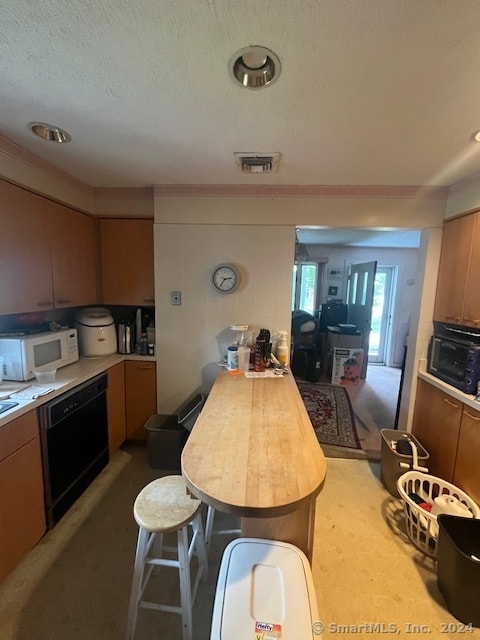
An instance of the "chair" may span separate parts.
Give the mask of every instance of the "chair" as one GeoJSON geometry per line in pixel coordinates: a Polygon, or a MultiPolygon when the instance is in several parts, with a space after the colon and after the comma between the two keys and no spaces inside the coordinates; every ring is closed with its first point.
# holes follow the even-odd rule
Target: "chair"
{"type": "Polygon", "coordinates": [[[192,609],[200,579],[207,579],[208,569],[205,541],[201,516],[202,502],[190,496],[182,476],[178,475],[170,475],[152,481],[141,490],[134,503],[134,516],[139,528],[128,615],[126,639],[130,640],[134,637],[139,607],[147,608],[180,614],[182,618],[183,640],[192,640],[192,609]],[[181,606],[176,606],[144,600],[143,594],[155,566],[176,567],[179,571],[181,606]],[[163,534],[168,532],[177,532],[177,548],[163,546],[163,534]],[[198,559],[198,567],[193,585],[191,579],[191,559],[194,554],[198,559]],[[172,559],[163,557],[163,551],[177,551],[177,559],[172,559]],[[189,526],[192,530],[191,539],[189,535],[189,526]]]}

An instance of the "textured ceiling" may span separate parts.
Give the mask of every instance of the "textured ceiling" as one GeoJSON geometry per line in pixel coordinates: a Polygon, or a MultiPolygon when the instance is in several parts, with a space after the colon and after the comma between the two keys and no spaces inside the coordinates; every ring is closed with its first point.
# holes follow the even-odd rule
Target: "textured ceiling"
{"type": "Polygon", "coordinates": [[[0,101],[0,133],[93,187],[137,187],[158,184],[374,185],[448,185],[480,170],[480,145],[470,142],[471,133],[480,128],[480,91],[479,0],[241,0],[41,0],[2,0],[0,7],[0,101]],[[283,69],[277,83],[260,91],[245,90],[233,84],[226,65],[235,50],[257,43],[276,51],[283,69]],[[247,175],[237,172],[233,152],[282,152],[280,171],[269,175],[247,175]],[[35,120],[59,125],[72,133],[72,143],[60,146],[34,138],[26,125],[35,120]]]}

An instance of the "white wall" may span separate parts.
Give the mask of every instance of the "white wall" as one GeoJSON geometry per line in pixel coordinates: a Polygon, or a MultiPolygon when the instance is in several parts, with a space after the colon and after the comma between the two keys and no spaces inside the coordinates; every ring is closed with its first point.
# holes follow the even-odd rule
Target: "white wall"
{"type": "Polygon", "coordinates": [[[217,362],[224,356],[232,335],[228,328],[233,324],[248,324],[256,334],[263,326],[274,334],[281,329],[290,330],[291,312],[290,299],[295,232],[295,228],[286,226],[220,225],[195,224],[185,225],[155,223],[154,227],[155,248],[156,314],[156,337],[159,413],[170,413],[193,392],[200,390],[208,392],[218,372],[217,362]],[[223,295],[216,292],[211,285],[210,276],[215,265],[222,262],[231,262],[239,268],[242,278],[240,288],[232,294],[223,295]],[[171,306],[170,291],[182,291],[182,302],[181,306],[171,306]]]}
{"type": "MultiPolygon", "coordinates": [[[[416,287],[422,284],[417,282],[418,249],[397,249],[350,247],[349,248],[317,245],[309,245],[309,254],[311,259],[315,260],[316,258],[327,259],[326,270],[331,266],[340,266],[346,278],[348,274],[348,265],[376,260],[379,266],[397,266],[398,272],[396,295],[394,302],[394,322],[391,328],[391,340],[390,357],[388,362],[389,366],[400,366],[403,358],[403,346],[409,330],[411,314],[416,296],[416,287]]],[[[342,292],[346,291],[345,282],[341,280],[342,292]]],[[[336,284],[333,280],[327,283],[336,284]]]]}
{"type": "MultiPolygon", "coordinates": [[[[441,229],[444,213],[444,200],[425,197],[421,191],[418,197],[277,197],[186,195],[157,186],[155,190],[155,252],[158,400],[159,412],[170,412],[186,397],[198,389],[208,390],[218,370],[215,363],[220,356],[216,337],[232,323],[245,323],[268,327],[272,331],[284,328],[290,329],[291,281],[296,226],[335,227],[441,229]],[[219,298],[209,288],[208,277],[215,264],[223,261],[232,261],[246,272],[244,287],[229,298],[219,298]],[[170,305],[169,298],[171,290],[182,290],[184,305],[175,308],[170,305]]],[[[414,313],[418,316],[421,307],[425,316],[433,316],[433,301],[428,298],[423,309],[421,285],[417,291],[419,301],[414,313]]],[[[410,355],[409,384],[413,385],[417,363],[415,339],[410,355]]],[[[429,265],[438,264],[439,247],[433,246],[429,265]]],[[[405,389],[405,398],[411,398],[410,389],[405,389]]]]}

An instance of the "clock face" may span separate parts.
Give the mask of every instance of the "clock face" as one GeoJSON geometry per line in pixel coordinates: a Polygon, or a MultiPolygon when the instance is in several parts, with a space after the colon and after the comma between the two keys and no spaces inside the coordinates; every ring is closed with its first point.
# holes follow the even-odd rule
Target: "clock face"
{"type": "Polygon", "coordinates": [[[240,275],[237,269],[233,265],[225,264],[217,266],[214,270],[212,277],[212,283],[216,290],[221,293],[231,293],[237,288],[240,283],[240,275]]]}

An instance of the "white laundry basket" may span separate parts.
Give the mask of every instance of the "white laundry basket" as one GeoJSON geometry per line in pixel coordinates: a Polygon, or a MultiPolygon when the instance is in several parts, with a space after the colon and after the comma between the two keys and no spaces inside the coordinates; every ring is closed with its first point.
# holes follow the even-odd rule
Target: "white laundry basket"
{"type": "Polygon", "coordinates": [[[404,502],[407,530],[408,535],[412,542],[424,553],[432,557],[437,557],[438,524],[437,516],[420,506],[412,496],[420,498],[424,503],[433,504],[436,497],[443,496],[452,496],[466,506],[474,518],[480,518],[480,509],[472,499],[464,492],[452,484],[440,478],[417,471],[409,471],[398,478],[397,489],[404,502]]]}
{"type": "Polygon", "coordinates": [[[310,565],[304,553],[292,544],[265,539],[251,538],[238,538],[227,545],[223,555],[216,589],[210,640],[254,640],[258,638],[269,640],[280,638],[284,640],[320,640],[317,605],[310,565]]]}

